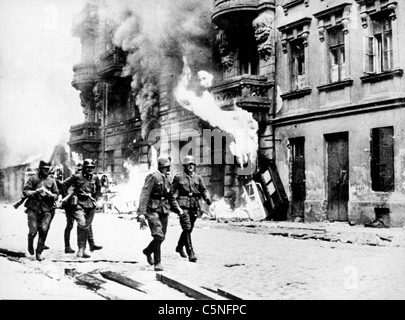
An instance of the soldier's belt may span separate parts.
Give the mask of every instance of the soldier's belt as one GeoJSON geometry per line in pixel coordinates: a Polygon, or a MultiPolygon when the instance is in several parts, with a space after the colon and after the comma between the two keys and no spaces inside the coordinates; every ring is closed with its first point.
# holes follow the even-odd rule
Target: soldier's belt
{"type": "Polygon", "coordinates": [[[161,200],[164,201],[162,200],[167,200],[167,197],[163,196],[151,196],[151,199],[156,200],[161,200]]]}
{"type": "Polygon", "coordinates": [[[200,194],[189,192],[191,193],[184,194],[180,194],[179,197],[190,198],[194,198],[192,197],[199,198],[200,196],[200,194]]]}

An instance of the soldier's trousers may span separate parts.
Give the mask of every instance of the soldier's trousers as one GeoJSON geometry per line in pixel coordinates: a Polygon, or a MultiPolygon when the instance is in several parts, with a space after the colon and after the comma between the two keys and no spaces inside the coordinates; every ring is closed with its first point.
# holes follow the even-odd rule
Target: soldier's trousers
{"type": "Polygon", "coordinates": [[[195,222],[197,218],[198,214],[198,208],[182,208],[184,213],[180,218],[180,224],[183,230],[180,236],[178,243],[177,248],[180,249],[185,246],[186,250],[189,255],[193,251],[191,239],[191,234],[193,230],[195,222]]]}
{"type": "MultiPolygon", "coordinates": [[[[64,239],[65,247],[70,247],[70,238],[71,232],[73,228],[75,219],[74,212],[74,208],[68,208],[68,206],[65,210],[66,220],[66,226],[64,232],[64,239]]],[[[88,234],[87,236],[89,245],[92,246],[94,245],[94,241],[92,229],[92,224],[88,229],[88,234]]]]}
{"type": "Polygon", "coordinates": [[[161,244],[165,239],[167,229],[168,221],[168,214],[163,214],[155,212],[148,212],[146,216],[153,240],[149,244],[144,250],[144,253],[150,254],[153,253],[154,255],[154,264],[160,263],[161,259],[161,244]]]}
{"type": "Polygon", "coordinates": [[[29,230],[28,237],[28,242],[32,242],[38,232],[38,239],[36,253],[42,253],[46,239],[54,213],[54,209],[53,211],[40,212],[36,212],[30,209],[26,209],[29,230]]]}
{"type": "Polygon", "coordinates": [[[95,212],[95,208],[85,208],[77,207],[72,213],[75,221],[77,222],[77,242],[79,250],[81,248],[85,249],[88,238],[88,231],[90,228],[93,221],[94,216],[95,212]]]}

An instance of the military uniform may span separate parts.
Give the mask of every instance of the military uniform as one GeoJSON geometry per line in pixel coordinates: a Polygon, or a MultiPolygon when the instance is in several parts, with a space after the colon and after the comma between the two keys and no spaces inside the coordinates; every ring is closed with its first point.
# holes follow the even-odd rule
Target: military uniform
{"type": "Polygon", "coordinates": [[[88,240],[88,233],[92,223],[97,205],[96,199],[101,196],[101,185],[100,180],[96,174],[92,174],[86,177],[83,171],[77,174],[74,174],[63,182],[63,186],[64,190],[68,190],[72,185],[73,189],[73,195],[70,202],[65,209],[67,214],[67,222],[71,224],[67,226],[67,230],[72,226],[72,220],[68,217],[72,215],[77,223],[77,238],[79,253],[81,248],[83,253],[86,247],[86,243],[88,240]],[[77,203],[73,203],[77,201],[77,203]]]}
{"type": "Polygon", "coordinates": [[[56,207],[56,201],[59,193],[57,185],[54,179],[46,174],[47,175],[41,175],[41,168],[46,166],[49,170],[50,165],[42,161],[41,160],[38,174],[30,177],[26,183],[23,190],[23,195],[28,198],[25,204],[29,230],[28,237],[28,250],[30,254],[34,254],[33,242],[36,235],[38,232],[38,239],[36,251],[37,260],[42,260],[41,252],[43,252],[46,239],[56,207]]]}
{"type": "Polygon", "coordinates": [[[154,172],[146,177],[141,193],[137,215],[143,215],[146,217],[153,239],[143,252],[148,258],[148,262],[155,265],[155,269],[158,264],[160,268],[161,256],[161,251],[160,253],[161,244],[165,239],[168,222],[168,216],[170,211],[180,213],[180,209],[171,191],[171,182],[169,176],[164,174],[159,171],[154,172]],[[150,259],[153,252],[154,259],[150,259]]]}
{"type": "Polygon", "coordinates": [[[183,210],[184,214],[180,218],[180,224],[183,231],[180,237],[175,251],[178,252],[184,257],[186,257],[181,253],[184,246],[191,262],[192,261],[196,261],[196,259],[192,245],[191,236],[200,208],[200,199],[203,198],[209,205],[211,202],[208,191],[203,181],[202,177],[194,172],[188,174],[185,172],[180,172],[174,178],[172,188],[173,195],[177,193],[177,197],[176,199],[179,205],[183,210]]]}

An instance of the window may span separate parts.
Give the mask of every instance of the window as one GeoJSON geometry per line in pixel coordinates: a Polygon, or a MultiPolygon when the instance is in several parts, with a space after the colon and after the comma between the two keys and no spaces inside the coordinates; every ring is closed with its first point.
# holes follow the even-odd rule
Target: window
{"type": "Polygon", "coordinates": [[[371,20],[371,27],[368,35],[366,39],[366,45],[365,52],[366,56],[365,67],[365,72],[370,73],[379,73],[393,69],[393,59],[392,36],[392,22],[388,14],[380,13],[380,14],[373,16],[371,20]]]}
{"type": "Polygon", "coordinates": [[[106,151],[106,158],[107,172],[112,173],[114,173],[114,150],[110,150],[112,151],[106,151]]]}
{"type": "Polygon", "coordinates": [[[282,50],[285,55],[282,63],[286,65],[288,73],[285,78],[287,82],[286,85],[289,86],[290,93],[283,95],[283,99],[297,98],[310,93],[311,91],[308,83],[309,79],[307,71],[309,62],[309,55],[308,40],[310,32],[310,26],[312,18],[306,17],[301,19],[279,27],[278,30],[282,33],[281,40],[282,50]]]}
{"type": "Polygon", "coordinates": [[[254,41],[250,37],[246,40],[242,41],[239,48],[239,74],[241,75],[245,74],[252,75],[258,75],[258,54],[256,45],[254,41]]]}
{"type": "Polygon", "coordinates": [[[291,89],[292,91],[303,88],[305,84],[305,49],[303,41],[304,39],[300,38],[290,42],[291,54],[290,66],[291,82],[291,89]]]}
{"type": "Polygon", "coordinates": [[[341,25],[328,29],[328,37],[329,43],[328,41],[329,51],[329,72],[330,82],[335,82],[342,81],[345,77],[345,43],[344,38],[343,27],[344,26],[341,25]]]}
{"type": "Polygon", "coordinates": [[[394,191],[394,131],[393,127],[384,127],[382,128],[374,128],[371,132],[371,168],[372,190],[384,192],[394,191]]]}

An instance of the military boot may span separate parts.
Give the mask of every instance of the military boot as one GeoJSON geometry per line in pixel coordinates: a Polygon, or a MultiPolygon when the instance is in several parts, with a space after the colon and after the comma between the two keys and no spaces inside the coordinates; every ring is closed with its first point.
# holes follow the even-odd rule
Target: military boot
{"type": "Polygon", "coordinates": [[[187,255],[184,250],[184,245],[186,236],[184,231],[183,231],[179,239],[177,246],[175,250],[178,254],[179,253],[182,258],[187,258],[187,255]]]}
{"type": "Polygon", "coordinates": [[[154,259],[154,270],[157,271],[163,271],[163,268],[161,264],[161,241],[156,241],[155,239],[154,259]]]}
{"type": "Polygon", "coordinates": [[[197,260],[197,258],[193,250],[193,248],[191,240],[191,234],[192,233],[188,232],[186,234],[186,249],[189,259],[190,262],[196,262],[197,260]]]}
{"type": "Polygon", "coordinates": [[[78,245],[79,249],[77,255],[77,257],[82,258],[90,258],[90,255],[85,252],[86,245],[87,239],[87,230],[83,229],[78,227],[77,230],[78,245]]]}
{"type": "Polygon", "coordinates": [[[34,250],[34,244],[33,244],[35,236],[29,235],[28,236],[28,252],[32,255],[34,255],[35,251],[34,250]]]}
{"type": "Polygon", "coordinates": [[[87,232],[88,236],[88,241],[91,253],[92,252],[96,250],[100,250],[104,247],[96,245],[94,239],[91,225],[87,232]]]}
{"type": "Polygon", "coordinates": [[[36,255],[36,259],[39,261],[43,261],[44,259],[44,258],[41,253],[42,252],[38,252],[37,250],[36,255]]]}
{"type": "Polygon", "coordinates": [[[89,254],[85,252],[85,248],[81,247],[83,248],[79,248],[77,255],[77,257],[82,258],[89,258],[92,256],[90,255],[89,254]]]}
{"type": "Polygon", "coordinates": [[[145,256],[146,256],[148,264],[150,265],[154,265],[154,260],[151,253],[147,251],[147,248],[142,251],[145,256]]]}
{"type": "Polygon", "coordinates": [[[66,254],[73,253],[75,253],[75,250],[72,249],[70,245],[70,230],[66,230],[66,228],[64,234],[65,251],[66,254]]]}
{"type": "Polygon", "coordinates": [[[180,254],[181,257],[183,258],[187,258],[187,256],[186,252],[185,252],[183,247],[181,247],[177,246],[175,251],[180,254]]]}
{"type": "Polygon", "coordinates": [[[65,246],[65,253],[68,254],[75,253],[75,250],[70,247],[70,244],[69,246],[65,246]]]}

